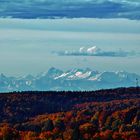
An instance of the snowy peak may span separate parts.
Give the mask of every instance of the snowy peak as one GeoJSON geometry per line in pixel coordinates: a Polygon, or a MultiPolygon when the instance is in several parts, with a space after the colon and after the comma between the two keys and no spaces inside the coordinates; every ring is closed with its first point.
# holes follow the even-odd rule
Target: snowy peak
{"type": "Polygon", "coordinates": [[[64,78],[68,80],[75,80],[88,78],[90,76],[92,72],[90,69],[84,69],[86,70],[80,69],[73,69],[69,70],[65,72],[62,73],[62,74],[57,77],[54,78],[57,79],[63,78],[64,80],[64,78]]]}
{"type": "Polygon", "coordinates": [[[35,90],[65,90],[73,90],[71,91],[80,90],[94,90],[108,88],[126,87],[131,86],[136,86],[136,79],[140,79],[140,76],[134,73],[130,73],[123,71],[111,72],[107,71],[103,72],[95,71],[88,68],[86,69],[73,69],[65,71],[52,67],[46,72],[36,76],[29,75],[22,77],[18,78],[14,77],[7,77],[3,74],[0,75],[0,92],[18,91],[35,90]]]}
{"type": "Polygon", "coordinates": [[[54,78],[57,76],[61,75],[61,74],[64,72],[60,70],[53,67],[49,69],[46,75],[47,77],[54,78]]]}
{"type": "Polygon", "coordinates": [[[0,75],[0,80],[2,80],[6,79],[6,77],[2,72],[0,75]]]}

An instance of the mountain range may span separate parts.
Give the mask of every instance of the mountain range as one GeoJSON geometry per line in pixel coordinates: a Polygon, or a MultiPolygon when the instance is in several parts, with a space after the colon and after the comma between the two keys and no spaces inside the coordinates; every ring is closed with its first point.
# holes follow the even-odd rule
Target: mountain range
{"type": "Polygon", "coordinates": [[[136,86],[136,79],[140,79],[140,75],[133,73],[129,73],[124,71],[112,72],[107,71],[103,72],[95,71],[88,68],[86,69],[73,69],[65,71],[52,67],[47,72],[39,74],[36,76],[29,75],[21,77],[8,77],[3,74],[0,75],[0,92],[24,91],[37,91],[35,90],[44,91],[62,91],[62,90],[66,91],[70,90],[71,91],[89,91],[93,90],[104,89],[122,87],[136,86]]]}

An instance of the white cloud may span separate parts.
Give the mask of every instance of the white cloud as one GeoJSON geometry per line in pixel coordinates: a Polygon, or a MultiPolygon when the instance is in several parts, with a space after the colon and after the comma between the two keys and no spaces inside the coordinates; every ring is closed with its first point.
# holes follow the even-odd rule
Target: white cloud
{"type": "Polygon", "coordinates": [[[92,54],[96,54],[100,52],[101,50],[95,46],[92,47],[87,49],[87,53],[92,54]]]}
{"type": "Polygon", "coordinates": [[[67,53],[73,50],[79,53],[80,46],[83,46],[85,51],[93,45],[96,45],[106,51],[118,50],[119,47],[125,50],[131,51],[133,48],[136,52],[140,52],[140,46],[139,48],[140,40],[140,23],[139,21],[123,19],[91,19],[83,18],[77,19],[34,19],[30,20],[26,19],[0,19],[0,72],[8,73],[12,73],[16,75],[27,73],[37,73],[43,71],[52,66],[60,67],[65,68],[80,67],[88,67],[92,66],[94,68],[105,70],[106,67],[111,68],[110,66],[117,70],[118,68],[123,69],[127,69],[139,72],[140,71],[139,64],[139,57],[123,58],[115,58],[93,57],[85,57],[81,54],[77,57],[58,56],[51,53],[53,51],[57,52],[68,50],[67,53]]]}
{"type": "Polygon", "coordinates": [[[105,51],[95,46],[91,47],[88,48],[84,47],[79,48],[78,52],[77,50],[69,51],[67,50],[63,52],[55,52],[56,54],[64,56],[98,56],[103,57],[101,56],[105,57],[103,56],[108,57],[124,57],[131,56],[140,55],[140,54],[138,51],[137,53],[134,51],[125,51],[120,48],[119,50],[115,51],[105,51]]]}
{"type": "Polygon", "coordinates": [[[81,53],[85,52],[85,47],[81,47],[79,50],[80,54],[81,53]]]}

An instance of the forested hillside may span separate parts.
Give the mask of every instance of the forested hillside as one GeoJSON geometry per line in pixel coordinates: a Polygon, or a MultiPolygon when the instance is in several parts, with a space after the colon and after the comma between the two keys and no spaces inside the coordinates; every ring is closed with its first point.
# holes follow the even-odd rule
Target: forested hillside
{"type": "Polygon", "coordinates": [[[98,91],[82,92],[37,92],[24,92],[2,93],[0,95],[0,140],[139,140],[140,138],[140,88],[117,88],[119,89],[102,90],[98,91]]]}

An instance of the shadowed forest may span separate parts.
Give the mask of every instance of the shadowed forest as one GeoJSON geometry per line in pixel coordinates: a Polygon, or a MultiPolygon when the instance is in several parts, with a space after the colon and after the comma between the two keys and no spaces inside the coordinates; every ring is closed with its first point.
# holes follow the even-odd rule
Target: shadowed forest
{"type": "Polygon", "coordinates": [[[121,88],[86,92],[55,92],[35,91],[4,93],[0,93],[0,140],[140,140],[140,88],[133,88],[121,88]]]}

